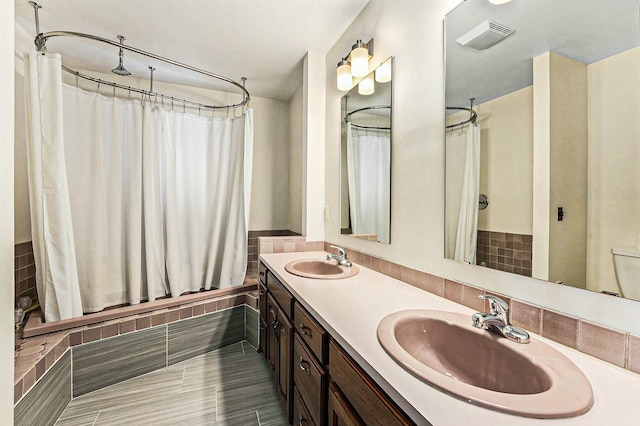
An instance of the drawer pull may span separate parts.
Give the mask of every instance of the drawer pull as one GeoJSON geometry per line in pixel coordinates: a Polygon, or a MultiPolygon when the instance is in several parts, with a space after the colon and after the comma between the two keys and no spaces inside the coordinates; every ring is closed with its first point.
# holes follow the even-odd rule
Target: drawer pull
{"type": "Polygon", "coordinates": [[[299,417],[299,426],[305,426],[303,425],[308,424],[308,421],[304,418],[302,414],[300,414],[299,417]]]}
{"type": "Polygon", "coordinates": [[[301,357],[300,356],[300,361],[299,365],[300,369],[306,373],[307,375],[311,375],[311,370],[309,366],[310,364],[301,357]]]}
{"type": "Polygon", "coordinates": [[[260,291],[259,289],[259,294],[260,296],[264,296],[266,293],[266,291],[261,289],[260,291]]]}
{"type": "Polygon", "coordinates": [[[307,327],[302,323],[300,323],[299,326],[302,334],[310,338],[312,338],[312,336],[311,329],[307,327]]]}
{"type": "Polygon", "coordinates": [[[275,330],[277,330],[279,326],[279,321],[276,319],[274,319],[271,324],[272,328],[275,330]]]}
{"type": "Polygon", "coordinates": [[[259,274],[260,276],[264,276],[265,274],[265,272],[264,271],[260,271],[259,274]]]}

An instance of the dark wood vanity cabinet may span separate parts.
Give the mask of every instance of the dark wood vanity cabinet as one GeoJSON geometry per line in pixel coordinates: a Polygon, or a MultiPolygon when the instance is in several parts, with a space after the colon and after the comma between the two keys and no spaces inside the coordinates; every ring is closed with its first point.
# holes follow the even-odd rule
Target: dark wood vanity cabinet
{"type": "Polygon", "coordinates": [[[266,324],[264,340],[260,345],[274,374],[276,384],[291,424],[301,426],[414,425],[408,418],[340,346],[336,343],[316,320],[289,292],[281,282],[260,262],[260,280],[265,290],[264,295],[260,294],[260,315],[266,324]]]}

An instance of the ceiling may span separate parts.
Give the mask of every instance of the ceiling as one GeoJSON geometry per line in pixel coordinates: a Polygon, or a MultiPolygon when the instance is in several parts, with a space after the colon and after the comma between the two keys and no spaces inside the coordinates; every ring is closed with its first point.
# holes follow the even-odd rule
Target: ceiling
{"type": "Polygon", "coordinates": [[[469,107],[469,98],[475,97],[478,104],[528,86],[533,83],[532,58],[548,51],[555,52],[587,64],[592,63],[640,45],[640,33],[639,0],[514,0],[502,5],[494,5],[485,0],[466,0],[446,16],[446,106],[469,107]],[[455,40],[488,19],[515,29],[515,33],[493,47],[479,51],[458,45],[455,40]]]}
{"type": "MultiPolygon", "coordinates": [[[[247,88],[251,95],[286,100],[292,96],[302,83],[302,61],[307,51],[327,53],[369,0],[153,0],[40,0],[40,32],[67,31],[88,33],[117,41],[116,35],[120,34],[126,37],[125,44],[239,81],[241,77],[247,77],[247,88]]],[[[118,64],[118,49],[102,43],[76,38],[51,38],[47,43],[48,51],[61,53],[64,64],[74,69],[107,72],[118,64]]],[[[215,83],[212,79],[125,51],[124,64],[134,77],[149,78],[149,66],[155,67],[154,80],[236,92],[240,90],[215,83]]],[[[26,0],[15,1],[15,21],[32,36],[36,34],[33,9],[26,0]]]]}

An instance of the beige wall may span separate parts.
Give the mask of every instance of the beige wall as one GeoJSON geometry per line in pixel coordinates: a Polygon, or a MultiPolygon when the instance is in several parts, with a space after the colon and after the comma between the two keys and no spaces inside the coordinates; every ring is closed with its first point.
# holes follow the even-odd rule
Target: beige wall
{"type": "Polygon", "coordinates": [[[533,91],[531,86],[473,107],[479,115],[478,122],[481,128],[481,156],[480,193],[486,194],[489,199],[489,207],[478,212],[478,230],[530,235],[532,231],[533,127],[533,91]]]}
{"type": "Polygon", "coordinates": [[[533,277],[586,289],[587,205],[587,92],[587,65],[554,53],[548,52],[534,58],[534,98],[536,126],[534,130],[535,151],[534,170],[534,216],[533,277]],[[558,207],[562,207],[565,213],[563,220],[558,221],[558,207]]]}
{"type": "MultiPolygon", "coordinates": [[[[254,142],[252,186],[249,226],[249,230],[272,230],[289,229],[289,184],[290,106],[288,101],[284,101],[257,97],[252,97],[251,106],[254,110],[254,142]]],[[[20,74],[16,81],[15,116],[16,137],[15,142],[15,218],[16,222],[15,243],[31,240],[27,178],[26,165],[26,151],[24,138],[23,81],[20,74]]],[[[154,81],[154,89],[178,97],[183,97],[203,102],[234,103],[241,100],[241,95],[154,81]]],[[[129,79],[111,74],[102,74],[93,72],[89,74],[105,79],[139,87],[148,87],[148,81],[141,79],[129,79]]],[[[80,86],[88,90],[96,90],[96,84],[80,80],[80,86]]],[[[112,94],[112,89],[102,84],[101,92],[108,96],[112,94]]],[[[65,80],[70,84],[75,84],[75,79],[65,75],[65,80]]],[[[183,105],[175,101],[174,106],[175,110],[182,110],[183,105]]],[[[117,95],[127,97],[127,93],[116,91],[117,95]]],[[[165,107],[170,108],[170,102],[165,101],[165,107]]],[[[225,112],[216,112],[217,116],[223,116],[225,112]]],[[[198,113],[196,108],[192,113],[198,113]]]]}
{"type": "Polygon", "coordinates": [[[444,147],[443,16],[460,2],[449,0],[428,1],[408,0],[400,4],[382,0],[371,0],[326,56],[326,178],[325,201],[332,211],[339,205],[340,101],[342,94],[336,89],[335,64],[357,39],[375,38],[376,52],[370,64],[371,69],[387,57],[395,55],[394,94],[394,135],[392,170],[392,207],[391,244],[387,245],[346,237],[339,234],[339,217],[334,215],[325,226],[325,236],[328,241],[349,247],[428,272],[505,294],[543,306],[623,330],[640,333],[640,305],[636,302],[615,298],[602,299],[600,294],[582,291],[525,277],[444,259],[444,147]]]}
{"type": "Polygon", "coordinates": [[[589,90],[589,207],[588,289],[619,291],[613,267],[611,248],[635,246],[640,230],[640,89],[640,47],[590,65],[588,70],[589,90]]]}
{"type": "Polygon", "coordinates": [[[14,341],[13,312],[14,306],[14,213],[14,92],[14,27],[13,23],[14,9],[14,2],[4,2],[0,8],[0,92],[2,96],[0,100],[0,203],[1,207],[0,212],[0,366],[0,413],[2,413],[2,424],[13,425],[14,341]]]}
{"type": "Polygon", "coordinates": [[[302,158],[303,146],[302,113],[303,91],[301,86],[290,100],[289,113],[289,217],[289,225],[288,229],[301,234],[302,230],[302,180],[303,156],[302,158]]]}

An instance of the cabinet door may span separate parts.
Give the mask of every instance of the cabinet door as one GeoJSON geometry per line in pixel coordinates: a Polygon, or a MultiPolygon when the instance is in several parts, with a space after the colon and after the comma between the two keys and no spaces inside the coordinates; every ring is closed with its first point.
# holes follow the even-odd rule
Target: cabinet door
{"type": "Polygon", "coordinates": [[[259,339],[259,344],[258,348],[259,352],[265,352],[267,347],[266,343],[267,337],[267,327],[269,323],[268,319],[267,296],[266,287],[260,283],[258,284],[259,300],[258,304],[260,315],[259,330],[260,334],[259,339]]]}
{"type": "Polygon", "coordinates": [[[332,340],[330,343],[329,368],[331,379],[335,382],[350,405],[367,426],[405,426],[414,424],[378,387],[355,362],[349,355],[332,340]]]}
{"type": "Polygon", "coordinates": [[[279,344],[278,343],[279,321],[278,314],[279,310],[275,301],[269,293],[267,296],[267,317],[266,342],[265,355],[271,370],[275,372],[278,361],[279,344]]]}
{"type": "Polygon", "coordinates": [[[329,387],[328,406],[328,426],[366,426],[355,412],[338,387],[335,382],[331,382],[329,387]]]}
{"type": "Polygon", "coordinates": [[[291,422],[292,404],[291,393],[293,384],[292,379],[292,348],[293,326],[281,309],[278,314],[279,328],[278,333],[279,337],[278,344],[278,359],[277,376],[279,392],[282,401],[291,422]]]}

